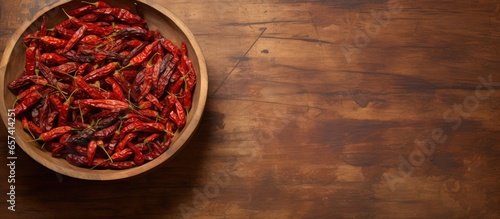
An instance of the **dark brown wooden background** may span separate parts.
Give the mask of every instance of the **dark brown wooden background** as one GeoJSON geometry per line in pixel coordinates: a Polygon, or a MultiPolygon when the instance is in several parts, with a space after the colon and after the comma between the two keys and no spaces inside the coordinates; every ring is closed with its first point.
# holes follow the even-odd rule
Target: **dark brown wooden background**
{"type": "MultiPolygon", "coordinates": [[[[0,205],[1,218],[120,218],[124,217],[157,218],[302,218],[500,218],[500,103],[500,0],[454,1],[407,0],[303,1],[279,0],[201,1],[152,0],[171,10],[183,20],[196,36],[205,54],[209,71],[209,97],[205,115],[192,141],[175,159],[148,173],[128,180],[109,182],[83,181],[57,175],[34,161],[19,149],[16,167],[16,212],[9,212],[5,201],[0,205]],[[437,142],[433,151],[419,150],[414,142],[434,138],[437,142]],[[493,83],[487,83],[490,76],[493,83]]],[[[44,5],[54,0],[2,0],[0,4],[0,48],[2,52],[16,28],[29,19],[44,5]]],[[[0,147],[0,200],[7,199],[7,148],[0,147]]],[[[2,125],[0,142],[6,142],[6,130],[2,125]]]]}

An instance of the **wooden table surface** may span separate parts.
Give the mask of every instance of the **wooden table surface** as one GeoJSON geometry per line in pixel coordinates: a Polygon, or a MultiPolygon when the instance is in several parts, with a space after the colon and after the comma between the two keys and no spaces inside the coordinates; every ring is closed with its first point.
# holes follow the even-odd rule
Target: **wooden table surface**
{"type": "MultiPolygon", "coordinates": [[[[15,174],[15,212],[8,211],[8,202],[2,201],[0,212],[2,218],[310,218],[500,218],[500,212],[500,73],[500,2],[492,0],[469,1],[385,0],[361,0],[351,1],[329,0],[306,1],[274,0],[205,1],[151,0],[165,6],[181,18],[193,32],[206,56],[209,73],[209,96],[204,116],[194,138],[175,159],[143,175],[126,180],[107,182],[84,181],[58,175],[35,162],[18,147],[15,174]]],[[[0,5],[0,47],[1,53],[17,27],[31,18],[39,9],[56,0],[1,0],[0,5]]],[[[8,186],[7,147],[0,147],[0,179],[2,200],[7,200],[8,186]]],[[[7,129],[0,128],[1,142],[6,142],[7,129]]]]}

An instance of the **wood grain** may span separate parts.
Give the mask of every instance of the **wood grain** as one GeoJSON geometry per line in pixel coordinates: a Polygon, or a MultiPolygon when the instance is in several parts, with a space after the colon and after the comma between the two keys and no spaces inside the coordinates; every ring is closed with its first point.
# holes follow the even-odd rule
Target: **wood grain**
{"type": "MultiPolygon", "coordinates": [[[[0,206],[1,214],[14,218],[71,218],[106,217],[193,218],[480,218],[500,218],[499,204],[500,156],[499,72],[500,2],[492,0],[470,1],[396,1],[392,0],[364,1],[248,1],[176,1],[154,0],[179,16],[193,32],[205,54],[210,78],[206,111],[192,140],[175,159],[146,174],[128,180],[112,182],[88,182],[65,177],[59,178],[51,171],[33,161],[19,149],[16,170],[16,212],[8,212],[6,202],[0,206]],[[434,138],[448,137],[422,158],[418,155],[427,151],[416,146],[415,142],[434,138]],[[436,135],[436,130],[442,130],[442,136],[436,135]]],[[[0,51],[18,26],[42,7],[40,1],[22,0],[18,2],[0,2],[0,51]]],[[[0,180],[4,193],[8,192],[6,174],[2,174],[0,180]]],[[[1,147],[0,158],[7,156],[7,148],[1,147]]],[[[7,139],[4,127],[0,131],[2,139],[7,139]]],[[[7,167],[2,165],[0,173],[8,173],[7,167]]]]}

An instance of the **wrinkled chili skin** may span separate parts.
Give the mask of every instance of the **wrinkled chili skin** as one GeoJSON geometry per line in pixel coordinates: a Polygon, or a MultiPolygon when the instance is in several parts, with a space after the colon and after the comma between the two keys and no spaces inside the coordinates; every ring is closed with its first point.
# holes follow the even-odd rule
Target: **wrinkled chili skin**
{"type": "Polygon", "coordinates": [[[115,70],[118,65],[118,63],[117,62],[113,62],[106,65],[101,68],[95,70],[89,73],[83,77],[84,80],[88,82],[94,80],[106,77],[109,74],[115,71],[115,70]]]}
{"type": "Polygon", "coordinates": [[[100,8],[102,9],[97,9],[93,11],[94,13],[99,14],[105,14],[112,15],[116,18],[127,23],[132,24],[143,23],[145,22],[140,16],[133,14],[129,11],[126,10],[122,8],[100,8]]]}
{"type": "Polygon", "coordinates": [[[130,60],[136,56],[141,53],[148,44],[148,43],[149,42],[145,41],[140,44],[140,45],[136,47],[132,50],[130,52],[128,56],[124,58],[124,59],[121,64],[123,66],[125,66],[129,64],[130,60]]]}
{"type": "Polygon", "coordinates": [[[92,136],[94,135],[95,131],[94,129],[90,128],[86,128],[80,132],[74,135],[73,135],[66,140],[66,143],[76,145],[88,145],[92,136]]]}

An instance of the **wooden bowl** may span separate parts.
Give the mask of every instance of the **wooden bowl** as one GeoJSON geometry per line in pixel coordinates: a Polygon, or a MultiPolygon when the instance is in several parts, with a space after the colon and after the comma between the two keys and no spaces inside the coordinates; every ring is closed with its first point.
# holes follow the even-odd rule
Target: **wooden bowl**
{"type": "MultiPolygon", "coordinates": [[[[64,159],[52,157],[51,153],[41,148],[41,144],[37,142],[28,142],[33,138],[24,131],[20,121],[16,121],[14,136],[18,145],[31,157],[44,166],[58,173],[71,177],[89,180],[115,180],[134,176],[147,171],[159,165],[169,159],[183,147],[198,126],[206,103],[208,82],[205,60],[201,50],[192,33],[183,22],[170,11],[155,3],[145,0],[136,0],[141,8],[148,23],[149,28],[153,30],[157,29],[168,39],[172,40],[179,47],[182,41],[186,42],[190,57],[196,70],[197,84],[193,96],[193,105],[188,115],[185,127],[181,130],[177,131],[170,147],[167,151],[157,158],[140,166],[124,170],[102,170],[77,167],[70,164],[64,159]]],[[[80,1],[63,0],[47,6],[34,16],[33,20],[25,23],[15,32],[12,38],[7,44],[0,65],[0,84],[4,86],[0,90],[2,98],[0,102],[0,111],[3,122],[7,127],[8,122],[7,111],[12,108],[16,96],[7,88],[7,84],[22,74],[25,64],[25,47],[21,40],[22,36],[34,32],[39,29],[42,16],[46,15],[48,28],[53,27],[56,23],[68,19],[61,9],[73,9],[83,5],[80,1]]],[[[106,0],[114,7],[129,7],[133,12],[135,8],[132,1],[106,0]]]]}

